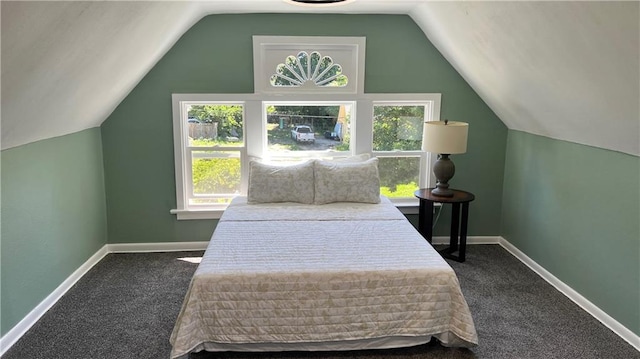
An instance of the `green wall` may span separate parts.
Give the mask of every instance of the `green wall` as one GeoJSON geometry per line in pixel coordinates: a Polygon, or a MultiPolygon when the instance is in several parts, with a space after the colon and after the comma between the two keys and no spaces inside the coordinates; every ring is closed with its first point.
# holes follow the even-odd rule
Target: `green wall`
{"type": "MultiPolygon", "coordinates": [[[[108,218],[108,239],[110,243],[143,242],[208,241],[217,221],[178,221],[168,211],[176,207],[171,98],[171,93],[253,93],[252,35],[325,36],[366,36],[366,62],[365,91],[370,93],[391,92],[431,92],[442,93],[441,117],[470,123],[468,153],[454,156],[457,170],[452,186],[474,192],[478,196],[471,208],[469,228],[470,235],[499,235],[500,213],[507,129],[504,125],[432,45],[418,26],[407,15],[311,15],[289,14],[209,15],[193,26],[157,64],[122,102],[102,126],[108,218]]],[[[446,233],[449,219],[444,214],[435,234],[446,233]]]]}
{"type": "Polygon", "coordinates": [[[106,243],[106,213],[100,130],[95,128],[70,135],[41,141],[1,151],[1,254],[1,332],[3,336],[106,243]]]}
{"type": "MultiPolygon", "coordinates": [[[[442,92],[442,118],[470,122],[468,153],[452,157],[458,169],[451,186],[475,192],[477,199],[471,205],[469,235],[500,235],[634,332],[640,333],[640,274],[639,183],[640,163],[637,157],[508,130],[440,54],[407,15],[339,15],[247,14],[208,16],[191,28],[123,101],[100,128],[2,151],[1,334],[5,334],[105,243],[197,241],[208,241],[216,220],[177,221],[168,211],[176,207],[171,106],[171,93],[253,93],[252,35],[290,35],[367,36],[365,92],[442,92]]],[[[448,212],[441,216],[435,235],[445,235],[448,230],[448,212]]]]}
{"type": "Polygon", "coordinates": [[[547,270],[635,333],[640,335],[640,158],[620,153],[547,138],[516,131],[509,131],[507,144],[502,215],[502,236],[547,270]]]}

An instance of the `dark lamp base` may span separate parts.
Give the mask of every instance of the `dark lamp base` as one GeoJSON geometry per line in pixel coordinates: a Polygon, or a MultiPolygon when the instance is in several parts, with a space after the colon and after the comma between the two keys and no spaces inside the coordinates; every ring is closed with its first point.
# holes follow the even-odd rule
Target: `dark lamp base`
{"type": "Polygon", "coordinates": [[[448,189],[442,188],[435,188],[431,190],[431,194],[435,195],[433,196],[444,197],[453,197],[454,194],[452,190],[447,188],[448,189]]]}
{"type": "Polygon", "coordinates": [[[449,189],[448,181],[454,176],[455,172],[455,166],[449,158],[449,154],[440,154],[437,160],[434,164],[433,171],[437,181],[436,187],[431,192],[434,196],[447,197],[453,197],[453,191],[449,189]]]}

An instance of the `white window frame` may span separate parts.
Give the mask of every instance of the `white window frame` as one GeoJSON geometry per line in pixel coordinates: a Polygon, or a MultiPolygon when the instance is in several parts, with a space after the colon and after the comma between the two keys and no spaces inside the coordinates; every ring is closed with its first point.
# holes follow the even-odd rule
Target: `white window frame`
{"type": "Polygon", "coordinates": [[[310,36],[253,36],[254,89],[255,93],[270,94],[302,94],[306,93],[321,94],[357,94],[364,92],[365,49],[366,37],[332,37],[310,36]],[[345,87],[275,87],[270,84],[270,78],[275,72],[278,64],[283,63],[288,55],[297,55],[301,50],[310,54],[317,50],[321,55],[330,57],[341,66],[349,81],[345,87]]]}
{"type": "Polygon", "coordinates": [[[227,205],[198,205],[190,204],[190,199],[199,197],[193,194],[192,169],[191,152],[196,151],[239,152],[241,164],[241,193],[246,193],[246,178],[248,174],[246,164],[248,160],[246,130],[248,114],[247,103],[252,99],[243,95],[190,94],[172,94],[173,114],[174,152],[176,189],[176,200],[177,208],[169,212],[175,214],[179,220],[188,219],[199,219],[218,218],[223,212],[227,205]],[[190,105],[199,105],[202,104],[243,105],[243,146],[226,146],[200,147],[190,146],[188,141],[187,110],[190,105]]]}
{"type": "MultiPolygon", "coordinates": [[[[186,113],[184,109],[189,104],[211,103],[230,104],[242,104],[244,108],[243,126],[245,146],[241,151],[242,195],[246,195],[248,180],[248,162],[250,158],[268,159],[266,123],[266,104],[271,103],[319,104],[354,103],[351,121],[351,138],[349,155],[366,153],[381,157],[420,156],[420,188],[427,187],[436,182],[431,170],[436,155],[424,151],[425,142],[423,136],[423,151],[373,152],[373,109],[375,105],[425,105],[425,121],[438,121],[440,117],[441,94],[431,93],[423,94],[363,94],[355,96],[332,94],[323,94],[311,95],[303,94],[287,96],[287,101],[283,101],[281,96],[265,94],[172,94],[174,131],[174,144],[176,179],[176,196],[177,208],[170,211],[180,220],[191,219],[215,219],[220,217],[226,206],[210,207],[188,206],[191,176],[190,161],[187,157],[186,113]]],[[[418,203],[417,199],[392,199],[392,201],[406,213],[413,213],[418,203]]],[[[328,153],[310,151],[295,155],[303,158],[326,157],[328,153]]],[[[209,147],[205,149],[224,150],[239,150],[238,147],[209,147]]],[[[347,155],[342,151],[335,151],[336,156],[347,155]]]]}
{"type": "MultiPolygon", "coordinates": [[[[375,106],[424,106],[423,130],[421,150],[374,151],[371,147],[371,155],[375,157],[382,158],[417,157],[420,161],[419,181],[418,186],[420,188],[430,187],[430,183],[435,183],[435,176],[431,170],[432,166],[436,159],[436,155],[426,151],[426,134],[424,122],[433,121],[438,121],[440,114],[440,94],[378,94],[374,95],[370,95],[371,105],[371,146],[373,146],[373,115],[375,106]]],[[[391,200],[396,206],[401,207],[415,206],[418,201],[414,198],[395,198],[391,200]]]]}
{"type": "MultiPolygon", "coordinates": [[[[364,94],[365,37],[300,37],[254,36],[254,93],[246,94],[172,94],[176,191],[177,208],[170,211],[179,220],[220,218],[226,206],[189,206],[192,181],[188,145],[186,105],[199,103],[242,104],[244,109],[243,127],[244,148],[232,147],[228,150],[241,151],[241,195],[246,195],[248,180],[248,162],[250,158],[268,159],[266,104],[276,102],[280,104],[292,103],[309,105],[351,103],[353,107],[350,122],[350,150],[348,155],[367,154],[384,157],[420,156],[420,188],[429,187],[436,181],[430,169],[437,155],[426,152],[424,134],[422,151],[373,152],[373,119],[374,105],[425,105],[425,121],[440,121],[441,93],[418,93],[364,94]],[[295,55],[300,51],[317,52],[329,56],[342,66],[343,73],[350,79],[346,87],[303,86],[299,87],[275,87],[270,85],[270,79],[277,67],[288,55],[295,55]]],[[[413,198],[391,200],[406,213],[417,213],[418,200],[413,198]]],[[[294,156],[303,158],[327,157],[327,152],[301,151],[294,156]]],[[[228,147],[208,147],[204,150],[222,151],[228,147]]],[[[345,156],[345,151],[335,151],[335,156],[345,156]]]]}
{"type": "MultiPolygon", "coordinates": [[[[310,159],[347,157],[355,153],[352,149],[354,142],[351,134],[350,139],[350,151],[294,151],[284,154],[270,152],[268,146],[267,132],[265,127],[263,134],[263,143],[262,154],[258,157],[264,160],[271,160],[276,161],[282,159],[289,159],[302,161],[310,159]]],[[[299,99],[295,101],[291,100],[291,96],[286,97],[290,100],[283,101],[281,97],[277,100],[267,101],[263,101],[262,112],[263,123],[266,127],[267,120],[267,113],[266,108],[271,105],[282,106],[299,106],[303,105],[316,106],[331,106],[348,105],[352,106],[351,116],[351,123],[354,128],[356,101],[336,100],[331,101],[318,99],[318,96],[315,95],[311,97],[305,96],[306,100],[299,99]]]]}

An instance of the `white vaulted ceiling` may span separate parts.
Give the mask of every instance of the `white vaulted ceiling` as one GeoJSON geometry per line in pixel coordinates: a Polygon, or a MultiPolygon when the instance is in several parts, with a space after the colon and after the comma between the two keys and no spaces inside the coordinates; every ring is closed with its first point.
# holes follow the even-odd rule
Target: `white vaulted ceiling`
{"type": "Polygon", "coordinates": [[[138,1],[134,2],[88,1],[60,2],[1,1],[1,144],[4,149],[99,126],[152,67],[190,27],[203,17],[213,13],[308,12],[409,14],[432,42],[509,128],[526,132],[640,156],[640,2],[473,2],[456,2],[356,0],[344,6],[315,8],[295,6],[280,0],[233,0],[229,1],[138,1]]]}
{"type": "Polygon", "coordinates": [[[564,2],[456,2],[428,3],[413,12],[414,18],[432,42],[509,128],[563,140],[640,155],[640,19],[638,2],[617,3],[611,2],[564,2]]]}

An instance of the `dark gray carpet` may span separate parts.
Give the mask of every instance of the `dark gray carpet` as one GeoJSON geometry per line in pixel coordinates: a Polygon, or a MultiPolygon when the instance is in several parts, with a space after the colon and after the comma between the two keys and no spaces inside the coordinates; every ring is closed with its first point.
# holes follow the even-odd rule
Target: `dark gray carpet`
{"type": "MultiPolygon", "coordinates": [[[[345,352],[235,353],[200,353],[192,355],[192,359],[221,358],[298,358],[302,359],[357,358],[380,359],[403,358],[421,359],[506,358],[561,358],[600,359],[605,358],[640,359],[640,353],[552,287],[498,245],[473,245],[468,247],[467,261],[463,263],[449,262],[458,274],[463,291],[473,314],[480,341],[479,346],[471,349],[448,349],[435,343],[409,348],[345,352]]],[[[183,261],[177,258],[201,256],[202,252],[181,252],[175,253],[109,254],[89,272],[4,355],[2,359],[73,358],[169,358],[170,348],[168,339],[196,264],[183,261]]]]}

